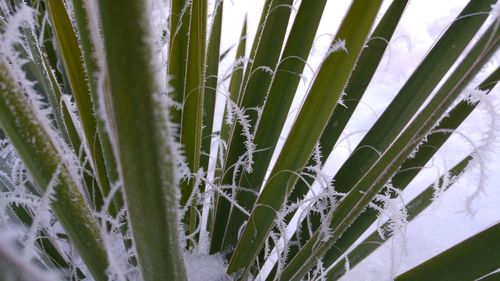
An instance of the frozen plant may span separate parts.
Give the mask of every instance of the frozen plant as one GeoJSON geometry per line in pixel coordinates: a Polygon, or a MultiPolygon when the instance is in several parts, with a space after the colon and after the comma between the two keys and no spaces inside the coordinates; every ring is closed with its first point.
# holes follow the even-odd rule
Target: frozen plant
{"type": "Polygon", "coordinates": [[[321,53],[321,63],[312,63],[319,25],[328,0],[265,0],[256,34],[247,37],[247,19],[242,20],[241,36],[229,50],[220,50],[224,27],[225,1],[189,0],[0,0],[0,280],[331,280],[338,279],[388,240],[393,258],[387,262],[392,280],[471,280],[499,275],[500,253],[489,248],[500,243],[500,223],[493,226],[402,274],[398,268],[406,252],[406,225],[447,190],[465,170],[480,169],[478,186],[464,205],[472,215],[475,200],[483,191],[488,172],[487,159],[497,143],[498,107],[490,98],[500,76],[494,56],[500,44],[498,0],[470,0],[457,17],[449,24],[371,128],[343,162],[332,152],[351,136],[346,124],[357,119],[354,113],[377,70],[408,4],[409,0],[393,0],[382,10],[382,0],[353,0],[329,45],[321,53]],[[411,202],[401,200],[405,188],[427,165],[451,135],[462,135],[473,149],[462,161],[443,173],[411,202]],[[486,112],[488,129],[479,142],[459,132],[458,127],[477,106],[486,112]],[[333,172],[329,162],[343,163],[333,172]],[[301,103],[297,110],[292,106],[295,96],[301,103]],[[306,90],[300,90],[299,81],[307,84],[306,90]],[[366,233],[373,224],[378,228],[372,233],[366,233]]]}

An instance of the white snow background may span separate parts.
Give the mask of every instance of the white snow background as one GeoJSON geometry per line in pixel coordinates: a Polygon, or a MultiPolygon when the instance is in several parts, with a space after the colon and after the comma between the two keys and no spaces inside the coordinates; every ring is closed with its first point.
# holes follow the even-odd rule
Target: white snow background
{"type": "MultiPolygon", "coordinates": [[[[436,199],[431,206],[407,226],[402,248],[400,243],[386,243],[363,262],[351,270],[342,280],[386,280],[414,266],[495,223],[500,220],[500,150],[498,146],[487,151],[486,173],[488,177],[482,193],[474,199],[472,206],[473,214],[466,211],[466,200],[478,187],[478,171],[477,166],[469,171],[449,190],[436,199]],[[402,255],[394,254],[402,251],[402,255]]],[[[357,132],[339,145],[325,166],[324,172],[332,176],[356,145],[393,98],[438,37],[461,11],[468,1],[464,0],[412,0],[408,6],[393,37],[390,45],[369,88],[347,128],[347,132],[352,133],[357,132]]],[[[263,0],[226,0],[224,8],[221,50],[225,50],[238,42],[244,17],[248,15],[247,57],[253,41],[264,2],[263,0]]],[[[473,147],[460,136],[453,136],[445,145],[442,150],[427,167],[410,185],[403,194],[403,202],[408,202],[421,191],[436,180],[438,176],[451,167],[472,151],[473,147]]],[[[309,62],[312,67],[316,68],[338,27],[351,1],[345,0],[327,1],[327,3],[309,62]]],[[[487,125],[493,117],[478,108],[458,130],[474,140],[475,146],[484,143],[484,135],[492,130],[487,125]]],[[[273,159],[275,159],[291,126],[312,77],[312,71],[306,70],[307,81],[300,84],[298,93],[303,93],[295,98],[279,144],[273,159]]],[[[214,131],[220,129],[224,97],[218,97],[215,118],[214,131]]],[[[224,60],[219,75],[223,75],[234,61],[235,47],[224,60]]],[[[499,63],[498,53],[483,72],[482,77],[489,74],[499,63]]],[[[500,96],[498,86],[490,94],[499,114],[500,96]]],[[[385,0],[381,12],[385,11],[391,2],[385,0]]],[[[294,7],[298,7],[301,1],[295,1],[294,7]]],[[[291,23],[296,12],[292,11],[291,23]]]]}

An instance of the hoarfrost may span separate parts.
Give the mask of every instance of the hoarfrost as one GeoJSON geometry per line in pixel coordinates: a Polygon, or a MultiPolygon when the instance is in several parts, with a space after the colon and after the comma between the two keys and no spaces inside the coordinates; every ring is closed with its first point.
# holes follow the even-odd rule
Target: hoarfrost
{"type": "MultiPolygon", "coordinates": [[[[242,128],[242,134],[245,138],[244,144],[246,149],[245,153],[239,157],[238,161],[234,165],[233,179],[235,179],[238,173],[240,165],[246,171],[244,172],[251,173],[253,170],[252,166],[253,164],[253,155],[255,151],[255,145],[253,141],[254,137],[253,133],[251,132],[251,128],[250,121],[247,114],[245,112],[250,109],[240,108],[236,104],[229,99],[227,103],[228,107],[228,112],[233,112],[239,124],[242,128]]],[[[235,180],[232,181],[235,182],[235,180]]]]}
{"type": "Polygon", "coordinates": [[[338,40],[333,41],[330,48],[327,51],[325,55],[325,57],[327,57],[333,53],[341,51],[343,51],[347,53],[348,51],[346,47],[346,41],[343,39],[336,39],[338,40]]]}
{"type": "Polygon", "coordinates": [[[74,182],[79,184],[80,180],[78,171],[81,170],[75,155],[72,151],[62,139],[58,132],[52,127],[49,115],[50,113],[42,97],[33,89],[34,83],[27,78],[25,73],[22,68],[28,60],[21,58],[19,51],[15,48],[17,44],[23,44],[23,36],[21,32],[22,26],[33,30],[34,18],[34,10],[24,4],[20,4],[16,11],[9,17],[3,33],[0,33],[0,57],[4,64],[10,66],[7,70],[25,95],[26,103],[31,105],[34,121],[40,124],[44,131],[48,136],[51,142],[67,168],[74,182]]]}
{"type": "Polygon", "coordinates": [[[401,192],[400,190],[393,188],[391,184],[386,184],[386,191],[382,194],[378,194],[374,199],[374,201],[379,203],[370,203],[370,206],[379,212],[379,223],[383,221],[384,218],[388,218],[388,223],[387,228],[382,228],[378,226],[377,230],[381,238],[386,240],[385,236],[386,232],[390,232],[392,236],[390,250],[391,248],[391,257],[390,270],[391,280],[395,278],[398,272],[400,266],[407,251],[406,248],[406,237],[407,215],[406,208],[401,208],[398,203],[402,201],[401,192]]]}
{"type": "Polygon", "coordinates": [[[25,247],[24,254],[29,258],[33,257],[31,256],[35,251],[35,241],[38,232],[41,225],[50,226],[51,213],[50,212],[50,204],[52,200],[54,200],[55,191],[54,188],[59,182],[58,180],[61,168],[61,166],[59,165],[53,175],[46,188],[40,204],[34,212],[33,222],[27,235],[26,241],[23,243],[25,247]]]}
{"type": "MultiPolygon", "coordinates": [[[[469,214],[473,215],[475,211],[473,210],[472,205],[474,201],[479,195],[484,193],[486,184],[488,171],[485,164],[490,160],[492,152],[498,147],[498,132],[500,132],[500,115],[496,105],[493,103],[494,99],[493,95],[486,95],[482,92],[477,95],[477,91],[472,91],[476,94],[471,95],[473,101],[479,102],[478,106],[486,113],[488,117],[486,123],[487,131],[483,135],[478,149],[473,152],[473,159],[469,164],[467,169],[470,169],[475,166],[479,166],[478,184],[476,189],[473,192],[466,200],[466,210],[469,214]]],[[[497,1],[497,6],[499,5],[497,1]]]]}
{"type": "Polygon", "coordinates": [[[18,280],[18,278],[24,278],[21,280],[33,280],[42,281],[59,280],[60,278],[58,275],[52,272],[43,271],[36,266],[30,259],[23,256],[24,255],[19,255],[19,250],[15,246],[18,242],[17,238],[19,235],[19,230],[10,229],[9,231],[0,232],[0,269],[2,273],[2,280],[18,280]]]}

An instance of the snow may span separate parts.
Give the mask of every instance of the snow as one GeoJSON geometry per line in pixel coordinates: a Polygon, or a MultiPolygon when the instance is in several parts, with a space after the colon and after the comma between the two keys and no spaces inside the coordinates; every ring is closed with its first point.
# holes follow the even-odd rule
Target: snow
{"type": "Polygon", "coordinates": [[[17,241],[18,231],[12,228],[8,231],[0,232],[0,270],[2,273],[2,280],[10,281],[19,280],[34,280],[43,281],[56,280],[60,279],[57,274],[41,270],[31,262],[29,258],[19,254],[19,250],[15,246],[17,241]]]}
{"type": "Polygon", "coordinates": [[[233,280],[226,273],[227,264],[222,253],[212,255],[208,255],[209,245],[208,235],[201,235],[199,244],[195,248],[184,254],[185,263],[189,281],[204,281],[208,280],[217,281],[233,280]]]}

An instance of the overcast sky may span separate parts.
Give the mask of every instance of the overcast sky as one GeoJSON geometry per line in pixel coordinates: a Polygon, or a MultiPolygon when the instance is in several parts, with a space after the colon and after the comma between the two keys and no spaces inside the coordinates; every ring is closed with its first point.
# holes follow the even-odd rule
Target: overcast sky
{"type": "MultiPolygon", "coordinates": [[[[484,192],[473,202],[474,217],[465,212],[465,199],[477,189],[478,175],[477,167],[468,173],[450,190],[437,199],[429,209],[407,226],[405,238],[405,246],[401,248],[402,243],[388,243],[363,263],[351,271],[343,280],[384,280],[415,265],[500,220],[500,174],[492,171],[500,171],[500,154],[498,150],[489,152],[487,159],[487,173],[488,177],[484,192]],[[392,264],[387,262],[395,252],[403,254],[394,259],[392,264]]],[[[354,116],[354,122],[349,123],[347,132],[366,131],[389,103],[435,41],[466,4],[466,0],[413,0],[409,5],[394,36],[390,46],[368,91],[354,116]]],[[[222,45],[220,49],[224,50],[237,42],[245,14],[249,14],[249,42],[252,42],[264,0],[234,0],[225,2],[222,45]]],[[[402,198],[405,203],[435,179],[445,166],[449,168],[472,150],[471,144],[458,135],[451,139],[444,147],[444,153],[438,155],[434,161],[433,168],[426,169],[426,173],[416,178],[402,198]]],[[[309,63],[316,68],[332,38],[324,34],[334,34],[350,2],[345,0],[328,1],[309,63]]],[[[475,113],[459,129],[463,134],[471,137],[477,146],[482,144],[484,135],[489,129],[486,125],[493,118],[483,110],[475,113]]],[[[327,166],[328,173],[333,175],[339,165],[348,155],[346,149],[336,149],[327,166]]],[[[497,107],[497,115],[500,101],[498,87],[493,91],[491,100],[497,107]]],[[[291,122],[303,97],[299,96],[293,103],[290,118],[291,122]]],[[[355,135],[349,140],[352,149],[361,138],[363,132],[355,135]]],[[[499,63],[496,56],[483,75],[499,63]]],[[[308,83],[301,83],[298,93],[304,93],[308,83]]],[[[231,64],[234,57],[234,51],[228,57],[227,65],[231,64]]],[[[382,9],[385,10],[391,1],[385,1],[382,9]]],[[[286,136],[286,128],[281,136],[286,136]]],[[[248,51],[252,45],[247,43],[248,51]]],[[[310,82],[311,73],[307,73],[310,82]]],[[[224,100],[218,100],[220,106],[224,100]]],[[[288,130],[291,123],[287,122],[288,130]]]]}

